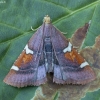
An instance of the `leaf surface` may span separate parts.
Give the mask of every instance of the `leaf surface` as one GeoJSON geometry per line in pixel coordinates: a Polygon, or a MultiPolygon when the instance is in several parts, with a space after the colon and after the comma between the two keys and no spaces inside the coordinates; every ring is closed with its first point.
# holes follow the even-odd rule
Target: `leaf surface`
{"type": "MultiPolygon", "coordinates": [[[[71,38],[71,37],[76,30],[81,27],[86,23],[90,21],[91,19],[91,23],[87,33],[87,35],[82,46],[84,48],[87,46],[91,46],[95,43],[95,39],[99,34],[100,36],[100,0],[76,0],[78,1],[70,0],[3,0],[1,4],[1,0],[0,2],[0,100],[39,100],[34,98],[36,98],[42,97],[39,99],[42,100],[54,100],[56,97],[56,100],[78,100],[84,96],[86,92],[90,91],[89,88],[89,84],[85,86],[72,86],[68,85],[62,86],[56,85],[50,82],[50,84],[43,85],[39,87],[35,87],[35,86],[31,87],[21,88],[20,89],[9,86],[4,83],[3,82],[4,77],[6,76],[10,69],[13,63],[17,58],[30,38],[34,33],[31,29],[31,25],[34,29],[36,29],[41,25],[43,21],[43,17],[48,14],[51,18],[52,19],[52,23],[61,31],[68,34],[64,34],[67,38],[71,38]],[[39,89],[39,88],[43,89],[42,96],[39,89]],[[80,93],[79,92],[80,90],[84,91],[80,93]],[[40,93],[41,94],[38,94],[36,93],[40,93]],[[67,99],[64,98],[69,98],[67,99]]],[[[87,97],[93,97],[93,94],[97,93],[98,94],[100,93],[99,89],[98,92],[87,93],[86,99],[85,97],[84,100],[87,100],[87,97]]],[[[91,91],[98,90],[96,89],[100,88],[99,82],[96,88],[95,86],[93,90],[92,88],[91,91]]],[[[97,94],[97,99],[96,97],[95,100],[99,100],[100,96],[98,95],[97,94]]],[[[90,100],[94,100],[94,99],[90,99],[90,100]]]]}

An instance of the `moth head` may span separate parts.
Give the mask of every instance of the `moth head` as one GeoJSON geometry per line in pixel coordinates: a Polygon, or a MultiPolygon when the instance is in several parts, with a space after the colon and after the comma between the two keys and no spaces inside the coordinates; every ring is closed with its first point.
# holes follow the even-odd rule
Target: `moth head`
{"type": "Polygon", "coordinates": [[[51,20],[49,16],[47,15],[46,15],[43,20],[44,23],[50,23],[50,19],[51,20]]]}

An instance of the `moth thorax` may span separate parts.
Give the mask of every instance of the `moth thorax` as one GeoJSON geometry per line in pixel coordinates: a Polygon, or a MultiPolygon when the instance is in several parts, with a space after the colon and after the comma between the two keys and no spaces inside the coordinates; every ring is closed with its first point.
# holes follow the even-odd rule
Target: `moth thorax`
{"type": "Polygon", "coordinates": [[[50,23],[50,17],[47,15],[45,16],[43,21],[46,23],[50,23]]]}

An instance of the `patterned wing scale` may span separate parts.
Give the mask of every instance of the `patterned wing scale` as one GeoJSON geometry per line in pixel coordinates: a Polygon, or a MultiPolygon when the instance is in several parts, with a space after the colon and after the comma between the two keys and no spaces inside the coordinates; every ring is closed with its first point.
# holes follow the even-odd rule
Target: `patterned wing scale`
{"type": "Polygon", "coordinates": [[[51,30],[52,28],[51,34],[52,32],[51,37],[52,43],[54,50],[56,58],[58,62],[57,65],[55,62],[54,67],[54,76],[53,80],[55,83],[62,84],[67,84],[65,83],[69,84],[71,83],[74,84],[85,84],[95,79],[95,75],[93,70],[92,69],[89,65],[79,53],[78,55],[78,52],[73,48],[71,43],[67,40],[65,38],[54,26],[50,26],[52,27],[51,30]]]}
{"type": "Polygon", "coordinates": [[[44,64],[44,62],[41,63],[41,60],[42,62],[44,58],[43,57],[43,38],[42,40],[43,33],[40,33],[42,28],[44,27],[40,26],[42,27],[33,35],[28,44],[27,44],[22,52],[18,58],[15,62],[7,76],[5,77],[4,82],[10,85],[17,87],[23,87],[31,85],[37,85],[35,86],[45,83],[47,79],[46,78],[46,72],[44,64]],[[39,39],[39,41],[37,41],[34,39],[39,39]],[[40,35],[38,33],[39,31],[40,35]]]}

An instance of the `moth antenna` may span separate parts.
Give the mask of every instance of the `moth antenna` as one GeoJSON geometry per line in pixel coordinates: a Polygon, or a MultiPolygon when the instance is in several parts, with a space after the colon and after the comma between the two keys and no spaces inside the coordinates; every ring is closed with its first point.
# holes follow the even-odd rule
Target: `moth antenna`
{"type": "Polygon", "coordinates": [[[35,29],[33,29],[32,25],[31,28],[32,31],[37,31],[37,30],[39,27],[35,29]]]}
{"type": "Polygon", "coordinates": [[[34,30],[32,26],[31,25],[31,30],[34,31],[35,31],[35,28],[34,30]]]}
{"type": "Polygon", "coordinates": [[[64,32],[60,32],[63,34],[67,34],[67,31],[66,33],[64,32]]]}

